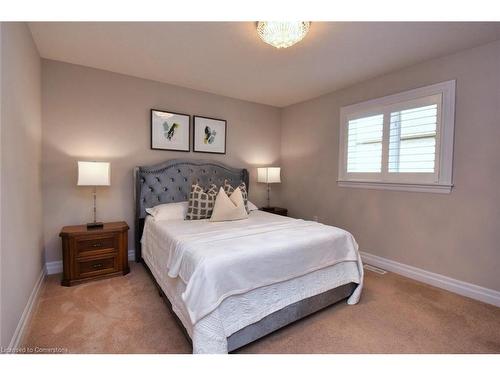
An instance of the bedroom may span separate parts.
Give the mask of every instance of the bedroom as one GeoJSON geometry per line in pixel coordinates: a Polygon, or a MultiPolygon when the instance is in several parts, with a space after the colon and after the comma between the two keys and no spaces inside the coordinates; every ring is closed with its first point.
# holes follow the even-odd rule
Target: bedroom
{"type": "MultiPolygon", "coordinates": [[[[44,22],[1,22],[1,348],[6,353],[153,354],[214,353],[297,354],[435,354],[500,354],[499,187],[500,22],[459,22],[351,22],[321,21],[321,15],[287,25],[287,35],[276,24],[233,17],[233,22],[55,22],[50,10],[44,22]]],[[[76,19],[63,15],[59,21],[76,19]]]]}

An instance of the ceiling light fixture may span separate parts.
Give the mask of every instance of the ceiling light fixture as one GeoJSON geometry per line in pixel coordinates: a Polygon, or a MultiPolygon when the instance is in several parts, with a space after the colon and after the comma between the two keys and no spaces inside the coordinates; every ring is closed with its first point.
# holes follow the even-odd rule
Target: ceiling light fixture
{"type": "Polygon", "coordinates": [[[275,22],[259,21],[257,24],[257,31],[260,38],[265,42],[279,49],[289,47],[299,42],[305,37],[309,30],[310,26],[310,22],[299,21],[291,22],[275,22]]]}

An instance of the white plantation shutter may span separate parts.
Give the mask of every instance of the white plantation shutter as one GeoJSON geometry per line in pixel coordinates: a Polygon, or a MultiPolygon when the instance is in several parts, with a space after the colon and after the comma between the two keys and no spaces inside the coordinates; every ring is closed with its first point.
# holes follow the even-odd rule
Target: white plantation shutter
{"type": "Polygon", "coordinates": [[[348,155],[347,168],[348,172],[381,172],[382,148],[383,126],[383,115],[377,115],[356,119],[349,121],[348,126],[348,147],[347,151],[348,155]]]}
{"type": "Polygon", "coordinates": [[[442,83],[341,108],[341,120],[339,154],[339,185],[375,188],[379,187],[399,190],[451,192],[451,177],[453,144],[455,80],[442,83]]]}
{"type": "Polygon", "coordinates": [[[435,173],[436,149],[437,123],[437,104],[433,104],[428,106],[420,107],[390,113],[390,127],[388,173],[435,173]]]}

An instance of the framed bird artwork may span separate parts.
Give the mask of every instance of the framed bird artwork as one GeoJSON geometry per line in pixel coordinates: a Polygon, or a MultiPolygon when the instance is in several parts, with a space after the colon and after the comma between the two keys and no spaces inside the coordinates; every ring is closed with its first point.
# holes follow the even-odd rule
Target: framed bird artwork
{"type": "Polygon", "coordinates": [[[226,120],[212,118],[200,116],[194,116],[193,139],[193,148],[194,152],[212,153],[219,154],[226,154],[226,146],[227,124],[226,120]]]}
{"type": "Polygon", "coordinates": [[[189,152],[190,150],[190,116],[185,114],[178,113],[159,110],[151,109],[151,149],[160,150],[180,151],[189,152]]]}

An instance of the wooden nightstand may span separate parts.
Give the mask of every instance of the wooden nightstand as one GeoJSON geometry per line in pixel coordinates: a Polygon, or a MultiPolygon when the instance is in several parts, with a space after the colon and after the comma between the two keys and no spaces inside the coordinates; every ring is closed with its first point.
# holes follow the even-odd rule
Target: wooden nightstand
{"type": "Polygon", "coordinates": [[[87,229],[87,225],[67,226],[62,228],[60,235],[62,237],[63,259],[63,278],[60,285],[69,286],[84,282],[113,276],[129,274],[128,257],[128,231],[129,227],[126,222],[119,222],[105,223],[103,227],[98,229],[87,229]]]}
{"type": "Polygon", "coordinates": [[[288,211],[286,208],[276,207],[261,207],[260,210],[271,213],[283,216],[287,216],[288,215],[288,211]]]}

